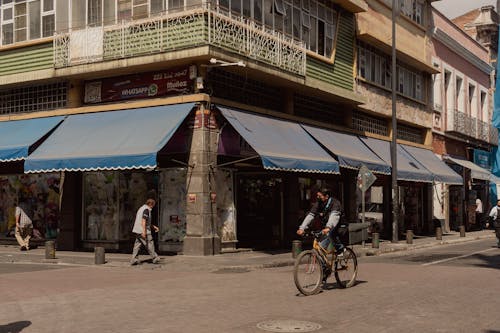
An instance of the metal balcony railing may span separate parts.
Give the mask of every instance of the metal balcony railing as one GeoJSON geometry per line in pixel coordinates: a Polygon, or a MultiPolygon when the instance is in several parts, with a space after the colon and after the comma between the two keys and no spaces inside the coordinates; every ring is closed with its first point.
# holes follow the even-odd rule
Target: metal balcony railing
{"type": "Polygon", "coordinates": [[[448,118],[448,122],[447,131],[459,133],[462,135],[477,139],[491,144],[498,145],[498,130],[489,123],[479,120],[468,115],[460,111],[454,110],[452,119],[448,118]]]}
{"type": "Polygon", "coordinates": [[[189,10],[172,13],[165,13],[160,16],[108,26],[88,27],[78,30],[55,34],[54,43],[54,62],[56,68],[60,68],[115,59],[120,59],[189,48],[201,45],[213,45],[223,49],[279,68],[298,75],[305,75],[306,65],[306,49],[304,44],[276,31],[270,31],[263,26],[242,17],[236,17],[217,8],[211,8],[210,2],[189,10]]]}

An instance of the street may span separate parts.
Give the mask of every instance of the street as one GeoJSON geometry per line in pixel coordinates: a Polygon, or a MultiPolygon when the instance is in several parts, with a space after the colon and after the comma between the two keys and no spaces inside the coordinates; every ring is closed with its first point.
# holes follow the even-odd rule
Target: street
{"type": "MultiPolygon", "coordinates": [[[[153,265],[142,265],[138,267],[66,266],[5,263],[0,264],[1,297],[0,332],[241,332],[265,332],[264,328],[292,321],[304,321],[314,324],[310,330],[298,326],[292,331],[342,332],[500,332],[500,298],[500,252],[493,238],[465,243],[379,256],[359,258],[358,284],[348,289],[338,289],[332,276],[320,294],[307,297],[300,295],[294,286],[291,266],[256,270],[222,270],[210,271],[176,267],[169,270],[167,258],[164,268],[160,270],[153,265]]],[[[292,332],[282,326],[281,332],[292,332]]]]}

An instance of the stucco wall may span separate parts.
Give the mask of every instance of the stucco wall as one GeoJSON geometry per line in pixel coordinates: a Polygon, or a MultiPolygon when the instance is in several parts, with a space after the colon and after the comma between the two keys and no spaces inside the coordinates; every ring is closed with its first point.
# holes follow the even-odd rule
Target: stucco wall
{"type": "MultiPolygon", "coordinates": [[[[371,111],[388,118],[392,117],[392,96],[391,92],[363,82],[360,82],[357,86],[357,92],[364,96],[368,102],[360,107],[371,111]]],[[[432,112],[428,111],[426,105],[422,104],[400,96],[397,97],[397,118],[400,120],[428,128],[432,128],[432,112]]]]}

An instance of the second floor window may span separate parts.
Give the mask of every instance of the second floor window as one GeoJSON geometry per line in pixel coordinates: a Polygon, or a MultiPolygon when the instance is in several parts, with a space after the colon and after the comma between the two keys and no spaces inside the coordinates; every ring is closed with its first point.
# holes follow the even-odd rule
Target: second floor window
{"type": "Polygon", "coordinates": [[[55,21],[54,0],[5,0],[1,1],[0,14],[1,45],[5,45],[52,36],[55,29],[55,21]]]}
{"type": "MultiPolygon", "coordinates": [[[[391,58],[380,51],[362,42],[358,42],[358,77],[387,89],[391,89],[392,65],[391,58]]],[[[404,96],[421,101],[424,101],[423,90],[423,75],[420,71],[413,69],[398,62],[397,67],[397,91],[404,96]]]]}

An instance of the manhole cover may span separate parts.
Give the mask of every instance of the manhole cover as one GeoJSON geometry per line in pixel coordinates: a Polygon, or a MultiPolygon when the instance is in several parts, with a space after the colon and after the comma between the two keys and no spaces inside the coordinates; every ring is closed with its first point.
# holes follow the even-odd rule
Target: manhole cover
{"type": "Polygon", "coordinates": [[[257,328],[267,331],[274,332],[310,332],[318,330],[323,327],[319,324],[315,323],[306,321],[290,320],[268,320],[270,321],[265,321],[257,324],[257,328]]]}

